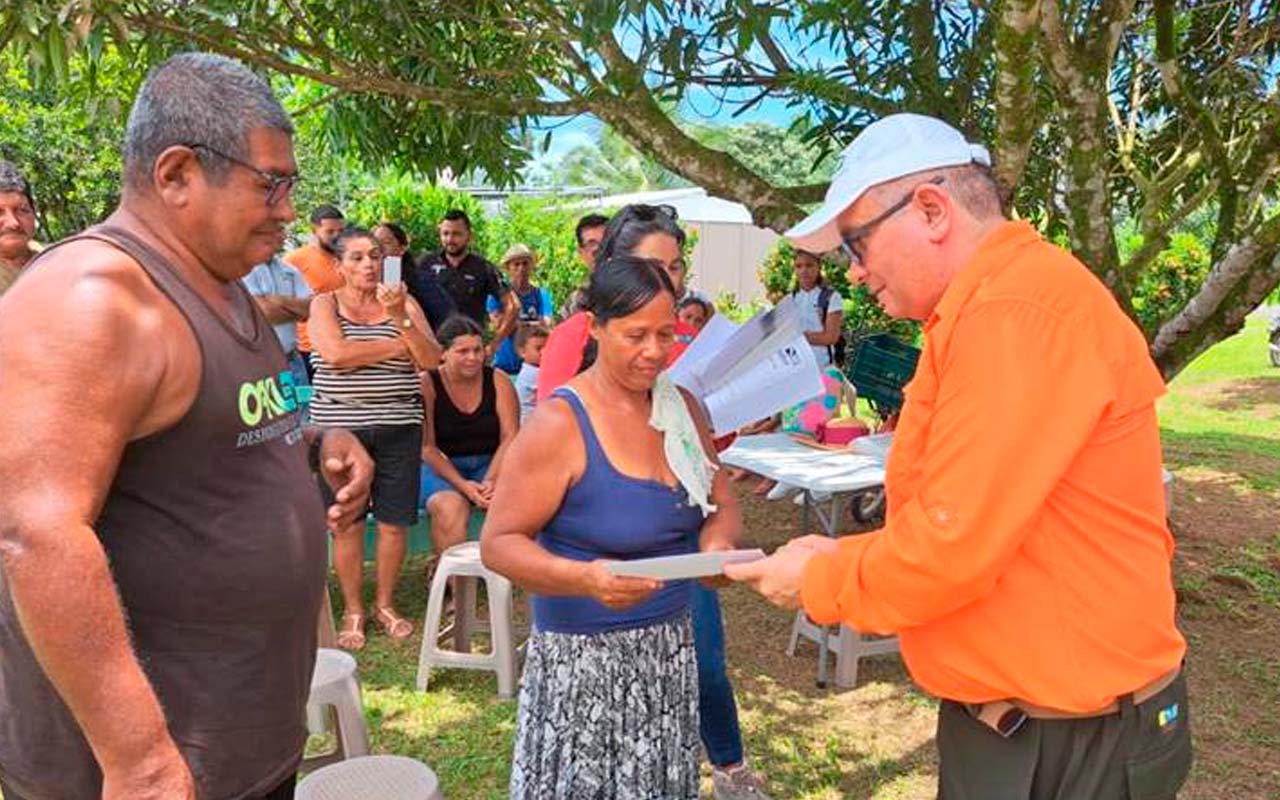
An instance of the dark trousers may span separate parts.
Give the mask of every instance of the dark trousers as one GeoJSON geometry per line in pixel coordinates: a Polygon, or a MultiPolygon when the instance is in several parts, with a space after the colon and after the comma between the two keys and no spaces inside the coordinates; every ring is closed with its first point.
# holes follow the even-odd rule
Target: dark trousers
{"type": "Polygon", "coordinates": [[[962,704],[945,700],[940,707],[937,740],[940,759],[938,800],[1174,800],[1193,762],[1185,677],[1179,676],[1166,688],[1136,707],[1130,699],[1122,699],[1118,713],[1085,719],[1051,720],[1030,719],[1007,740],[971,716],[962,704]]]}
{"type": "Polygon", "coordinates": [[[738,764],[743,761],[743,747],[733,687],[728,676],[725,656],[724,633],[718,592],[693,582],[692,620],[698,669],[700,735],[712,767],[725,767],[738,764]]]}

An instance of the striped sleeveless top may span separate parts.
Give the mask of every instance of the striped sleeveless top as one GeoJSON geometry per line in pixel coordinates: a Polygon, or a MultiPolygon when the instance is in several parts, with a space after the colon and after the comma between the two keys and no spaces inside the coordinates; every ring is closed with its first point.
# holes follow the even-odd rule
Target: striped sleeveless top
{"type": "MultiPolygon", "coordinates": [[[[315,371],[313,379],[313,395],[310,408],[311,422],[328,427],[361,428],[380,426],[421,424],[423,420],[423,407],[420,382],[417,370],[411,359],[405,356],[351,369],[337,369],[326,362],[317,351],[310,354],[315,371]]],[[[397,338],[400,334],[391,319],[369,324],[353,322],[338,312],[338,320],[344,336],[350,341],[368,341],[397,338]]]]}

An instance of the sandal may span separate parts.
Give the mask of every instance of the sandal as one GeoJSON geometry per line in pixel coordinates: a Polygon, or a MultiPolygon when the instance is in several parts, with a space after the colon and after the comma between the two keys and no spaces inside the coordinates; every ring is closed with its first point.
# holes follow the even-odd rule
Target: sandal
{"type": "Polygon", "coordinates": [[[375,618],[389,637],[396,641],[403,641],[409,638],[413,631],[413,623],[401,617],[390,607],[380,607],[375,614],[375,618]]]}
{"type": "Polygon", "coordinates": [[[336,639],[337,646],[342,649],[352,651],[362,650],[366,643],[366,636],[364,632],[365,620],[365,614],[345,614],[342,618],[342,627],[338,632],[336,639]]]}

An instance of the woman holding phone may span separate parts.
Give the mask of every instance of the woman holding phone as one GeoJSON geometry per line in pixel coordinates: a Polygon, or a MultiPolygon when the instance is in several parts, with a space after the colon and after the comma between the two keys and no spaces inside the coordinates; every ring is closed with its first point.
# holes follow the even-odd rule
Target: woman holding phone
{"type": "MultiPolygon", "coordinates": [[[[382,253],[372,233],[360,228],[347,228],[333,242],[345,286],[312,299],[310,324],[315,372],[311,413],[314,424],[351,429],[376,463],[370,503],[378,527],[375,618],[391,638],[404,641],[413,631],[412,623],[400,616],[393,605],[393,594],[405,555],[407,529],[418,520],[418,463],[422,437],[423,405],[418,373],[439,363],[441,350],[419,306],[407,294],[403,283],[388,284],[382,280],[382,253]]],[[[343,529],[334,531],[334,564],[346,607],[337,638],[338,646],[356,651],[365,645],[365,612],[362,596],[365,521],[364,517],[343,529]]]]}

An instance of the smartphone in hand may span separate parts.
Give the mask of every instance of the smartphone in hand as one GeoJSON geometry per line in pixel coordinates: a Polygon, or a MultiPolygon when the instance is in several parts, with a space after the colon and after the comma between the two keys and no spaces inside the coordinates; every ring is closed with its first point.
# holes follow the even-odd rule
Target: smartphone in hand
{"type": "Polygon", "coordinates": [[[383,270],[382,283],[388,287],[396,287],[402,280],[402,256],[388,256],[383,259],[383,270]]]}

